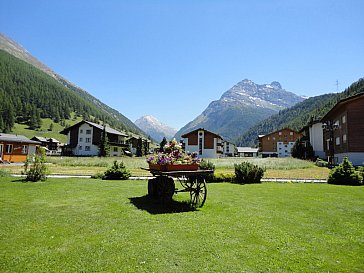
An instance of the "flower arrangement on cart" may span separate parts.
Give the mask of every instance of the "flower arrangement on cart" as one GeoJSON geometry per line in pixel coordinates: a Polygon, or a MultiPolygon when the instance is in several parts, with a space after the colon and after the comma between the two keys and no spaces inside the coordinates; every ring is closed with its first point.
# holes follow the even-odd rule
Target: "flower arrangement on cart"
{"type": "Polygon", "coordinates": [[[185,152],[182,148],[181,144],[175,140],[175,139],[171,140],[163,147],[162,152],[155,154],[147,156],[146,160],[149,165],[149,170],[168,171],[196,171],[199,167],[200,159],[198,158],[197,153],[191,153],[185,152]]]}

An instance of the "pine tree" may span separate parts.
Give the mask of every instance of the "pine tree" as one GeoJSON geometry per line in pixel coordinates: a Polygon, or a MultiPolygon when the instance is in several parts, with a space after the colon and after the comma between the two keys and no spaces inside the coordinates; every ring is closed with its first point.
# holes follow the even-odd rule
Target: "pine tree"
{"type": "Polygon", "coordinates": [[[53,127],[54,127],[53,123],[50,123],[50,125],[48,131],[53,131],[53,127]]]}
{"type": "Polygon", "coordinates": [[[106,131],[106,127],[104,123],[104,126],[103,131],[101,137],[101,141],[99,149],[99,153],[100,157],[105,157],[110,156],[110,147],[108,141],[107,133],[106,131]]]}
{"type": "Polygon", "coordinates": [[[136,154],[136,156],[140,157],[143,156],[142,141],[142,140],[140,137],[137,141],[136,154]]]}
{"type": "Polygon", "coordinates": [[[160,144],[160,151],[163,152],[164,151],[164,147],[167,143],[166,137],[165,136],[160,144]]]}

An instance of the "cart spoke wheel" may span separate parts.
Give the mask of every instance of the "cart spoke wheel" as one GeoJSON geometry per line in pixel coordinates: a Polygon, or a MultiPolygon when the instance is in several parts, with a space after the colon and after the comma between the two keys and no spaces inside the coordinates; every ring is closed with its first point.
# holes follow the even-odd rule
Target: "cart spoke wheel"
{"type": "Polygon", "coordinates": [[[205,180],[202,178],[196,178],[194,182],[191,186],[190,197],[192,206],[197,207],[201,207],[204,205],[207,195],[207,190],[205,180]]]}
{"type": "Polygon", "coordinates": [[[192,177],[188,177],[182,176],[184,177],[179,177],[178,180],[184,189],[190,189],[192,187],[193,183],[193,179],[190,178],[192,177]]]}

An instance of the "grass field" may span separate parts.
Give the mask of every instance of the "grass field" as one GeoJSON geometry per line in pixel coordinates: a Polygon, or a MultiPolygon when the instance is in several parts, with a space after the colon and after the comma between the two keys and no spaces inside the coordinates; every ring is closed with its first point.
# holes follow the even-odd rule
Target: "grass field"
{"type": "MultiPolygon", "coordinates": [[[[325,179],[328,177],[329,169],[315,166],[312,162],[290,158],[222,158],[220,159],[208,159],[216,165],[216,173],[234,173],[234,164],[238,164],[244,161],[248,161],[266,168],[265,178],[302,178],[325,179]]],[[[111,166],[114,160],[122,160],[131,172],[133,176],[143,176],[150,175],[150,173],[140,169],[141,167],[148,168],[145,158],[115,157],[104,158],[94,157],[48,157],[47,162],[52,163],[48,165],[51,174],[76,174],[93,175],[100,172],[104,172],[107,168],[111,166]]],[[[22,166],[16,166],[0,165],[0,169],[6,170],[12,173],[19,173],[23,170],[22,166]]]]}
{"type": "Polygon", "coordinates": [[[209,184],[207,201],[204,207],[196,211],[190,209],[185,202],[189,196],[179,194],[170,208],[166,208],[146,198],[146,181],[107,181],[88,179],[49,179],[45,182],[27,183],[11,178],[0,178],[0,272],[7,272],[364,272],[364,188],[316,184],[287,184],[267,183],[251,185],[241,185],[225,183],[209,184]]]}

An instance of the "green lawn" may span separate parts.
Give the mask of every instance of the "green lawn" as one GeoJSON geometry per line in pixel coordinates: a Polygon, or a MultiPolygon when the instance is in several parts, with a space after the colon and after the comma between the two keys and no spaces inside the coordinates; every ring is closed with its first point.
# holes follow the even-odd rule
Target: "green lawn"
{"type": "Polygon", "coordinates": [[[145,197],[146,191],[146,181],[107,181],[87,179],[49,179],[45,182],[24,183],[14,178],[0,178],[0,272],[217,272],[364,272],[364,187],[351,187],[322,184],[285,184],[267,183],[252,185],[240,185],[224,183],[208,184],[208,197],[204,207],[196,211],[189,209],[185,202],[189,197],[185,194],[179,194],[169,210],[145,197]]]}

